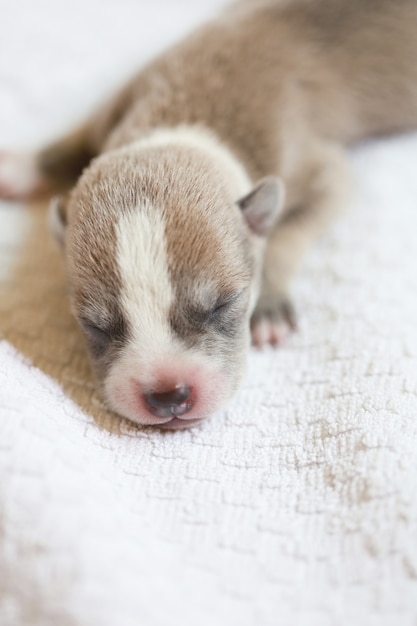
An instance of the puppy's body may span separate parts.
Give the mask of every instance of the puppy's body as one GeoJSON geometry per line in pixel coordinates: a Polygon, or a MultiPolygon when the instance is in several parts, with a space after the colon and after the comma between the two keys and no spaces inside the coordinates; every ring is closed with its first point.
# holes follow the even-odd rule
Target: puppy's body
{"type": "MultiPolygon", "coordinates": [[[[65,245],[74,311],[85,332],[105,397],[113,410],[141,423],[161,423],[177,428],[203,418],[233,394],[241,377],[249,335],[249,319],[252,315],[252,335],[256,344],[279,342],[284,327],[295,324],[287,290],[308,244],[334,214],[346,195],[349,179],[343,146],[371,135],[401,131],[417,126],[417,5],[414,0],[283,0],[264,2],[243,2],[228,9],[216,20],[152,63],[76,134],[40,153],[35,161],[26,159],[27,189],[23,180],[19,191],[32,191],[39,183],[67,178],[98,154],[72,191],[66,210],[65,245]],[[279,176],[286,185],[285,205],[282,190],[269,176],[279,176]],[[266,179],[252,191],[258,179],[266,179]]],[[[10,177],[3,175],[3,192],[19,190],[10,177]]],[[[3,168],[14,164],[10,157],[3,157],[3,168]]]]}

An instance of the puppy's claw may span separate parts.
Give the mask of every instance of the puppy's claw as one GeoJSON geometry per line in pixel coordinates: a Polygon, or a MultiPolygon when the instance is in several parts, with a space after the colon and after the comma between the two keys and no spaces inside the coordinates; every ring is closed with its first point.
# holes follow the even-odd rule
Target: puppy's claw
{"type": "Polygon", "coordinates": [[[289,334],[297,329],[296,315],[293,305],[287,296],[276,296],[261,297],[251,319],[252,344],[259,348],[269,344],[275,347],[284,343],[289,334]]]}

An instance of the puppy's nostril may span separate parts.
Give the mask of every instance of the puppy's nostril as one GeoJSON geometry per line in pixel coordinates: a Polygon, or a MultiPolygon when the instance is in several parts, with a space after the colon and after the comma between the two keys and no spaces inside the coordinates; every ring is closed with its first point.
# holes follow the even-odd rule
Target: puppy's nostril
{"type": "Polygon", "coordinates": [[[191,391],[190,387],[179,387],[173,390],[165,392],[157,392],[146,394],[147,400],[154,406],[160,408],[165,408],[166,406],[170,406],[174,404],[179,405],[189,400],[191,391]]]}
{"type": "Polygon", "coordinates": [[[158,417],[177,417],[185,414],[192,408],[191,395],[191,388],[187,386],[180,386],[174,389],[164,392],[153,392],[144,394],[145,399],[148,406],[148,410],[158,417]]]}

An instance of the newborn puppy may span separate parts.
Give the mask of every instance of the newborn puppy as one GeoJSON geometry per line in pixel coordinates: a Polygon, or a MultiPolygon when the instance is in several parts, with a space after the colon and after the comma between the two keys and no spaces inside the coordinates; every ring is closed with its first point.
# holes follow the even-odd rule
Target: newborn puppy
{"type": "Polygon", "coordinates": [[[290,284],[306,250],[343,202],[350,186],[344,146],[370,135],[404,130],[417,126],[417,3],[413,0],[285,0],[240,2],[145,68],[126,88],[75,133],[33,156],[0,154],[0,196],[23,197],[60,183],[77,182],[67,197],[53,200],[51,215],[54,233],[65,251],[72,308],[86,339],[103,397],[111,410],[136,422],[171,428],[183,428],[201,421],[226,402],[239,386],[244,370],[251,329],[255,345],[277,344],[296,323],[289,295],[290,284]]]}
{"type": "Polygon", "coordinates": [[[155,133],[126,147],[111,151],[96,159],[80,178],[67,207],[67,226],[56,220],[55,227],[65,247],[73,310],[85,334],[104,396],[109,407],[118,413],[144,424],[159,424],[171,428],[189,426],[206,417],[235,391],[242,376],[249,342],[249,318],[258,294],[258,276],[264,243],[263,232],[278,211],[280,204],[280,187],[274,179],[266,179],[248,196],[236,201],[249,186],[249,179],[207,132],[177,128],[155,133]],[[208,150],[199,148],[207,140],[208,150]]]}

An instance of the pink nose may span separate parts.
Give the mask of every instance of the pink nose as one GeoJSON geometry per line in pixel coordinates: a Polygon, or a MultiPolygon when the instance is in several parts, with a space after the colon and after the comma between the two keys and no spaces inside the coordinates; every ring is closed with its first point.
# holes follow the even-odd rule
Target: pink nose
{"type": "Polygon", "coordinates": [[[168,391],[145,393],[144,396],[148,410],[157,417],[168,418],[180,417],[190,411],[192,407],[191,394],[191,387],[187,386],[179,386],[174,389],[168,391]]]}

